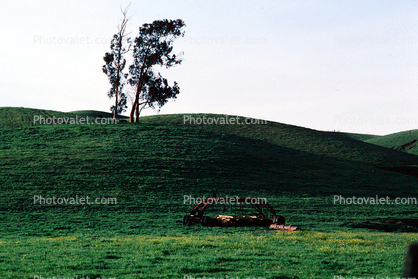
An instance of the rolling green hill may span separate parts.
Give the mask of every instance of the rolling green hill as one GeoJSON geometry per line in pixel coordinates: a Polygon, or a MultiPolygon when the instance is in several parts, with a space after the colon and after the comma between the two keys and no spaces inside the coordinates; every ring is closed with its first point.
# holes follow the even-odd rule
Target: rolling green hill
{"type": "MultiPolygon", "coordinates": [[[[51,125],[4,129],[0,130],[1,172],[0,180],[3,192],[0,209],[15,209],[19,211],[31,205],[28,196],[44,193],[53,193],[57,195],[80,193],[115,195],[124,200],[124,209],[143,203],[153,201],[156,207],[166,195],[177,200],[168,208],[181,207],[179,197],[191,193],[197,196],[216,192],[220,195],[262,195],[274,200],[283,195],[303,194],[329,196],[336,193],[351,195],[358,193],[369,194],[379,193],[392,196],[417,193],[417,178],[378,169],[372,166],[325,156],[316,150],[316,154],[294,149],[254,138],[265,138],[264,127],[246,137],[236,135],[246,130],[238,130],[237,126],[231,126],[228,134],[222,133],[229,127],[223,126],[217,131],[212,127],[206,130],[201,127],[178,125],[176,118],[181,116],[159,116],[143,118],[141,125],[126,124],[96,125],[51,125]]],[[[277,134],[285,129],[297,131],[295,139],[306,142],[297,137],[303,134],[318,142],[322,132],[274,123],[269,123],[277,134]]],[[[381,148],[415,162],[416,156],[381,148]]],[[[328,142],[346,139],[337,134],[326,133],[328,142]]],[[[375,146],[359,142],[363,146],[375,146]]]]}
{"type": "MultiPolygon", "coordinates": [[[[81,117],[98,118],[112,118],[113,116],[111,113],[89,110],[69,112],[62,112],[58,111],[37,109],[13,107],[0,107],[0,128],[28,127],[35,126],[39,125],[40,119],[67,118],[81,117]]],[[[120,119],[124,119],[127,117],[119,116],[120,119]]]]}
{"type": "MultiPolygon", "coordinates": [[[[198,125],[183,123],[184,115],[163,115],[141,118],[140,124],[74,125],[23,125],[30,122],[36,110],[7,108],[8,118],[2,119],[0,132],[0,272],[7,278],[28,278],[34,275],[70,277],[79,274],[92,274],[120,278],[182,278],[186,275],[219,277],[227,274],[244,276],[257,275],[271,278],[275,275],[296,276],[300,278],[331,278],[333,274],[349,275],[354,271],[360,274],[385,261],[383,273],[391,277],[401,272],[404,247],[415,235],[403,233],[387,235],[378,233],[379,225],[357,228],[356,222],[379,218],[417,218],[416,205],[393,204],[396,197],[416,197],[418,193],[418,178],[377,168],[373,165],[418,165],[417,156],[359,141],[339,133],[323,132],[277,123],[246,125],[198,125]],[[303,232],[291,234],[271,232],[263,228],[209,228],[198,226],[184,227],[181,222],[183,215],[188,214],[195,204],[185,202],[186,197],[212,196],[213,192],[218,196],[237,196],[265,198],[290,223],[302,228],[303,232]],[[40,204],[36,199],[75,196],[117,200],[116,204],[69,205],[61,204],[40,204]],[[335,197],[348,198],[355,196],[372,197],[389,197],[391,204],[367,205],[339,204],[334,201],[335,197]]],[[[253,214],[250,207],[228,207],[209,210],[206,214],[253,214]]],[[[388,225],[382,229],[396,232],[417,232],[416,228],[406,225],[392,227],[388,225]]],[[[75,114],[44,111],[45,115],[67,117],[75,114]]],[[[97,112],[88,111],[83,115],[95,117],[97,112]]],[[[205,115],[212,117],[228,117],[220,115],[205,115]]]]}
{"type": "Polygon", "coordinates": [[[375,138],[368,139],[366,142],[382,146],[389,148],[397,149],[401,149],[402,146],[404,146],[403,151],[416,155],[418,155],[418,141],[411,144],[414,140],[418,140],[418,130],[409,130],[411,131],[406,131],[392,134],[375,138]]]}
{"type": "MultiPolygon", "coordinates": [[[[302,151],[321,156],[329,157],[347,161],[352,161],[382,167],[399,167],[407,165],[418,165],[417,157],[388,148],[393,142],[386,140],[392,136],[381,136],[341,133],[337,132],[324,132],[301,127],[274,122],[255,120],[262,123],[253,125],[241,125],[237,124],[229,125],[200,125],[196,121],[210,118],[214,120],[233,119],[237,123],[245,123],[245,118],[236,116],[211,114],[196,114],[190,115],[178,114],[176,115],[162,115],[141,117],[140,122],[145,124],[162,125],[187,126],[192,128],[219,133],[230,134],[252,139],[260,140],[280,146],[302,151]],[[194,123],[192,120],[185,121],[188,117],[194,119],[194,123]]],[[[0,127],[27,127],[38,125],[34,120],[36,116],[61,118],[88,117],[92,118],[113,117],[110,113],[95,111],[78,111],[66,113],[53,111],[19,108],[0,108],[0,127]]],[[[405,133],[399,133],[403,137],[395,136],[395,142],[399,144],[409,134],[405,133]]],[[[409,152],[415,154],[416,147],[409,152]]],[[[126,119],[122,115],[120,119],[126,119]]]]}
{"type": "MultiPolygon", "coordinates": [[[[219,195],[261,196],[276,200],[283,196],[308,194],[313,196],[352,195],[359,193],[370,195],[376,194],[393,196],[406,195],[416,193],[418,185],[416,177],[402,175],[360,164],[338,160],[276,145],[263,141],[175,125],[142,123],[141,125],[56,125],[7,129],[2,129],[0,133],[0,167],[2,191],[0,209],[20,213],[30,208],[36,211],[51,210],[31,205],[33,195],[74,195],[78,193],[93,196],[115,196],[123,202],[117,210],[137,212],[135,208],[151,213],[153,206],[160,208],[165,203],[167,211],[184,212],[188,208],[181,205],[183,195],[199,196],[215,192],[219,195]]],[[[22,233],[21,228],[10,228],[1,226],[2,233],[22,233]]],[[[55,226],[44,219],[44,225],[55,226]]],[[[28,226],[23,233],[31,231],[28,226]]],[[[77,213],[74,218],[80,217],[77,213]]]]}
{"type": "MultiPolygon", "coordinates": [[[[80,117],[85,117],[87,116],[93,118],[113,118],[113,114],[108,112],[97,111],[91,110],[82,110],[78,111],[73,111],[68,113],[70,114],[77,115],[80,117]]],[[[118,119],[127,119],[129,118],[121,115],[120,116],[119,114],[118,119]]]]}
{"type": "Polygon", "coordinates": [[[349,133],[342,133],[345,135],[351,138],[362,141],[366,141],[372,139],[378,138],[382,136],[377,135],[365,134],[349,133]]]}
{"type": "Polygon", "coordinates": [[[11,107],[0,107],[0,128],[28,127],[36,125],[35,120],[36,116],[47,118],[57,117],[55,118],[73,116],[66,113],[61,112],[57,111],[45,110],[27,108],[11,107]]]}
{"type": "MultiPolygon", "coordinates": [[[[237,135],[237,136],[260,140],[277,145],[326,157],[330,157],[341,160],[347,161],[351,161],[385,167],[390,166],[417,165],[417,157],[408,154],[358,140],[339,132],[326,132],[290,125],[274,122],[266,122],[265,124],[243,125],[198,125],[197,123],[183,120],[190,115],[179,114],[177,115],[163,115],[144,117],[140,119],[142,123],[161,125],[172,125],[176,126],[183,125],[206,131],[237,135]]],[[[194,119],[212,118],[216,119],[237,118],[233,116],[210,114],[193,114],[194,119]]],[[[240,116],[238,122],[245,123],[245,118],[240,116]]]]}

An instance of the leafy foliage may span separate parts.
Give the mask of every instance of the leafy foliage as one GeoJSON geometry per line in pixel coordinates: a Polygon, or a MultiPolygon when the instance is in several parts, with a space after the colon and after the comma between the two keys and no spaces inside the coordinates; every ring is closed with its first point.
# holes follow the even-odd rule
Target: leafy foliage
{"type": "Polygon", "coordinates": [[[126,17],[127,9],[123,12],[123,19],[121,24],[119,28],[119,32],[114,35],[110,45],[111,51],[106,53],[103,59],[105,63],[102,68],[103,72],[108,76],[111,87],[108,93],[109,98],[115,97],[115,104],[111,106],[111,110],[114,114],[114,118],[117,115],[127,110],[127,97],[123,90],[124,84],[128,74],[123,73],[126,63],[126,59],[122,56],[129,51],[131,46],[131,39],[126,37],[125,32],[127,23],[129,19],[126,17]]]}
{"type": "Polygon", "coordinates": [[[135,40],[133,54],[133,62],[129,69],[130,73],[129,83],[136,88],[135,98],[130,116],[132,123],[135,115],[135,122],[138,122],[140,111],[148,106],[153,108],[157,107],[160,108],[170,99],[175,99],[180,92],[178,84],[175,82],[173,86],[169,86],[167,80],[161,76],[161,74],[155,72],[154,66],[160,66],[168,68],[181,63],[181,60],[174,54],[172,54],[174,41],[177,37],[184,36],[183,28],[185,25],[181,19],[173,20],[157,20],[149,24],[144,24],[139,30],[139,35],[135,40]]]}

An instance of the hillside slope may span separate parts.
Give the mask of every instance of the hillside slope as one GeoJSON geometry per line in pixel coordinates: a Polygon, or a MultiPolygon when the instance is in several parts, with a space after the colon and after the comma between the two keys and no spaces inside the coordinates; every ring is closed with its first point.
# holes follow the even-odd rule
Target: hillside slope
{"type": "Polygon", "coordinates": [[[0,107],[0,128],[5,128],[26,127],[35,126],[37,125],[36,121],[42,117],[46,119],[47,118],[71,117],[74,116],[67,113],[57,111],[26,108],[12,107],[0,107]]]}
{"type": "MultiPolygon", "coordinates": [[[[76,117],[93,118],[112,118],[113,116],[111,113],[98,111],[89,110],[69,112],[62,112],[58,111],[37,109],[14,107],[0,107],[0,128],[28,127],[42,125],[47,122],[46,119],[52,119],[56,118],[67,119],[71,119],[76,117]]],[[[120,119],[127,119],[123,116],[119,116],[120,119]]]]}
{"type": "MultiPolygon", "coordinates": [[[[186,127],[219,133],[229,134],[252,139],[260,140],[280,146],[310,153],[312,154],[334,158],[341,160],[358,162],[381,167],[399,167],[407,165],[418,165],[418,154],[413,153],[409,154],[388,148],[389,146],[379,146],[384,137],[369,135],[350,134],[335,132],[326,132],[290,125],[274,122],[262,121],[258,123],[250,125],[239,125],[235,124],[229,125],[216,124],[208,125],[200,125],[192,121],[185,121],[187,117],[194,119],[212,118],[213,119],[237,119],[240,123],[245,123],[245,118],[236,116],[211,114],[194,114],[190,115],[182,114],[174,114],[172,115],[163,115],[140,117],[140,123],[152,125],[169,125],[182,127],[186,127]]],[[[37,125],[34,122],[35,115],[40,115],[44,117],[94,117],[111,117],[110,113],[94,111],[80,111],[65,113],[54,111],[39,110],[22,108],[0,108],[0,127],[27,127],[37,125]]]]}
{"type": "MultiPolygon", "coordinates": [[[[178,227],[177,220],[193,206],[184,202],[184,196],[190,195],[194,197],[210,196],[214,193],[220,196],[262,197],[309,228],[310,223],[318,224],[317,217],[323,215],[322,211],[335,207],[330,199],[333,195],[398,196],[415,196],[418,191],[418,178],[378,169],[369,166],[333,159],[283,147],[263,141],[238,136],[200,130],[185,126],[146,124],[140,125],[61,125],[6,129],[0,129],[0,212],[8,212],[0,223],[0,234],[55,235],[63,232],[111,230],[115,233],[135,233],[156,230],[149,222],[161,218],[163,226],[178,227]],[[111,206],[82,206],[44,205],[34,204],[34,196],[55,197],[77,196],[116,197],[119,204],[111,206]],[[284,204],[280,202],[285,197],[292,202],[284,204]],[[9,226],[10,222],[19,222],[19,226],[9,226]],[[311,197],[318,197],[313,204],[311,197]],[[324,207],[320,210],[318,202],[324,207]]],[[[381,207],[355,209],[360,210],[363,218],[381,207]]],[[[404,213],[404,208],[393,206],[393,214],[398,208],[404,213]]],[[[345,220],[341,217],[335,217],[337,223],[345,220]]]]}
{"type": "MultiPolygon", "coordinates": [[[[7,278],[29,278],[36,274],[74,278],[98,277],[137,278],[180,278],[186,275],[221,277],[227,273],[245,271],[242,278],[258,273],[266,278],[277,278],[278,266],[290,271],[284,275],[302,278],[325,278],[348,271],[360,274],[384,263],[385,273],[395,277],[401,270],[400,256],[418,229],[406,224],[369,224],[370,219],[417,219],[416,203],[409,199],[418,196],[418,177],[383,170],[362,162],[349,161],[353,156],[359,160],[368,158],[367,147],[375,146],[374,156],[386,156],[387,149],[403,160],[413,160],[416,156],[365,143],[358,147],[356,140],[350,139],[353,149],[347,148],[347,136],[316,131],[277,123],[239,127],[235,125],[212,126],[184,125],[181,115],[173,115],[141,118],[139,125],[127,123],[100,125],[52,125],[30,126],[31,112],[23,109],[25,117],[9,123],[10,128],[0,127],[0,272],[7,278]],[[218,196],[263,198],[281,215],[286,217],[286,223],[302,228],[300,232],[280,232],[261,227],[223,227],[183,226],[182,219],[196,204],[191,199],[214,195],[218,196]],[[355,196],[370,200],[377,197],[389,200],[388,204],[335,203],[335,198],[349,200],[355,196]],[[324,155],[323,148],[332,144],[348,153],[335,152],[340,158],[324,155]],[[84,204],[66,204],[62,201],[69,198],[103,202],[84,204]],[[310,152],[285,147],[273,142],[308,148],[310,152]],[[400,204],[393,203],[398,198],[412,202],[400,204]],[[375,230],[391,232],[378,234],[375,230]],[[366,153],[358,153],[365,147],[366,153]],[[25,122],[29,127],[20,127],[25,122]]],[[[237,215],[258,214],[248,205],[214,206],[205,211],[205,216],[213,217],[218,214],[237,215]]],[[[95,117],[95,112],[88,111],[74,114],[95,117]]]]}
{"type": "Polygon", "coordinates": [[[382,136],[377,135],[367,134],[347,133],[341,133],[345,135],[347,135],[346,136],[357,140],[364,141],[381,137],[382,136]]]}
{"type": "MultiPolygon", "coordinates": [[[[88,117],[86,116],[93,118],[113,118],[113,114],[109,112],[96,111],[92,110],[82,110],[78,111],[72,111],[68,113],[70,114],[77,115],[80,117],[88,117]]],[[[129,118],[121,115],[118,115],[117,119],[127,119],[129,118]]]]}
{"type": "Polygon", "coordinates": [[[402,150],[411,154],[418,155],[418,130],[409,130],[411,131],[406,131],[387,135],[375,138],[367,139],[366,142],[394,149],[402,150]]]}
{"type": "MultiPolygon", "coordinates": [[[[184,182],[190,183],[184,190],[193,185],[199,185],[198,181],[216,181],[215,188],[246,192],[264,188],[269,191],[304,191],[313,187],[316,193],[330,193],[340,188],[340,185],[348,185],[344,192],[354,192],[370,188],[388,191],[398,191],[403,189],[400,185],[394,186],[391,178],[399,179],[399,175],[381,171],[370,166],[343,161],[283,147],[266,142],[233,135],[204,131],[187,127],[141,123],[141,125],[56,125],[0,130],[1,151],[2,185],[19,181],[19,187],[34,186],[38,189],[47,188],[60,191],[77,181],[73,186],[93,190],[99,185],[115,183],[125,189],[136,188],[146,188],[153,189],[158,184],[184,182]],[[48,180],[38,184],[30,179],[40,176],[48,180]],[[121,181],[107,178],[117,176],[121,181]],[[258,186],[249,185],[248,181],[258,186]]],[[[201,192],[201,186],[195,190],[201,192]]]]}
{"type": "MultiPolygon", "coordinates": [[[[176,115],[163,115],[142,117],[140,123],[173,125],[177,126],[181,125],[198,129],[220,133],[226,133],[248,138],[260,140],[281,146],[322,156],[368,164],[376,166],[391,166],[418,165],[418,157],[414,155],[354,139],[346,134],[337,132],[324,132],[296,126],[273,122],[269,122],[249,125],[245,124],[241,125],[199,125],[195,122],[185,121],[186,117],[192,117],[195,119],[211,118],[216,119],[236,118],[234,116],[211,114],[199,114],[187,115],[180,114],[176,115]]],[[[245,122],[245,117],[238,117],[241,123],[245,122]]]]}

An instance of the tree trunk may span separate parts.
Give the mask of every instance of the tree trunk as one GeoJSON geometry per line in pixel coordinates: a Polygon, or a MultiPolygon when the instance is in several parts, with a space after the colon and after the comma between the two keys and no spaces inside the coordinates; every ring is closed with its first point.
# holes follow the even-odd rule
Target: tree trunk
{"type": "Polygon", "coordinates": [[[135,100],[132,106],[131,112],[130,115],[130,122],[133,123],[134,123],[134,117],[135,111],[137,107],[137,100],[135,97],[135,100]]]}
{"type": "Polygon", "coordinates": [[[139,110],[138,115],[138,119],[141,112],[146,106],[148,103],[149,102],[145,102],[141,103],[142,106],[139,110]]]}
{"type": "Polygon", "coordinates": [[[133,122],[138,123],[139,121],[139,97],[144,81],[144,75],[148,70],[149,69],[144,66],[146,65],[143,65],[140,72],[138,84],[136,89],[135,100],[131,111],[130,120],[133,124],[133,122]],[[135,115],[135,121],[134,118],[134,113],[135,115]]]}
{"type": "Polygon", "coordinates": [[[119,71],[119,61],[118,63],[118,67],[117,69],[118,71],[116,85],[115,100],[115,104],[113,116],[113,117],[115,121],[118,114],[117,111],[118,113],[118,103],[119,87],[120,83],[119,78],[120,80],[119,71]]]}
{"type": "Polygon", "coordinates": [[[115,106],[113,116],[113,117],[115,121],[117,117],[118,101],[118,93],[116,93],[115,100],[115,106]]]}
{"type": "Polygon", "coordinates": [[[124,34],[123,36],[122,27],[119,33],[119,38],[118,42],[119,48],[117,55],[117,72],[116,83],[115,102],[115,103],[114,117],[115,121],[118,114],[118,95],[120,94],[119,90],[121,78],[120,74],[122,70],[121,68],[122,50],[122,42],[124,34]]]}
{"type": "Polygon", "coordinates": [[[136,106],[135,117],[135,123],[139,123],[139,106],[138,102],[136,106]]]}

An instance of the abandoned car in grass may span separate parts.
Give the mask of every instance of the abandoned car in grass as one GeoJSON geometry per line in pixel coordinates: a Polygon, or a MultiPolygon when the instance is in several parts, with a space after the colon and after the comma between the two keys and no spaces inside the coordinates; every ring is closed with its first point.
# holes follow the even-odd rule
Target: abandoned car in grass
{"type": "Polygon", "coordinates": [[[275,210],[268,204],[261,200],[249,198],[229,198],[216,197],[212,198],[202,198],[202,201],[197,204],[193,209],[190,214],[183,217],[183,225],[189,226],[195,223],[201,223],[202,226],[219,226],[223,227],[240,226],[259,226],[268,227],[273,224],[280,225],[284,225],[285,221],[284,217],[276,214],[275,210]],[[240,215],[218,215],[211,217],[204,214],[207,209],[212,206],[222,206],[225,212],[226,206],[235,207],[239,206],[244,204],[247,208],[251,208],[255,211],[256,215],[252,216],[240,215]]]}

